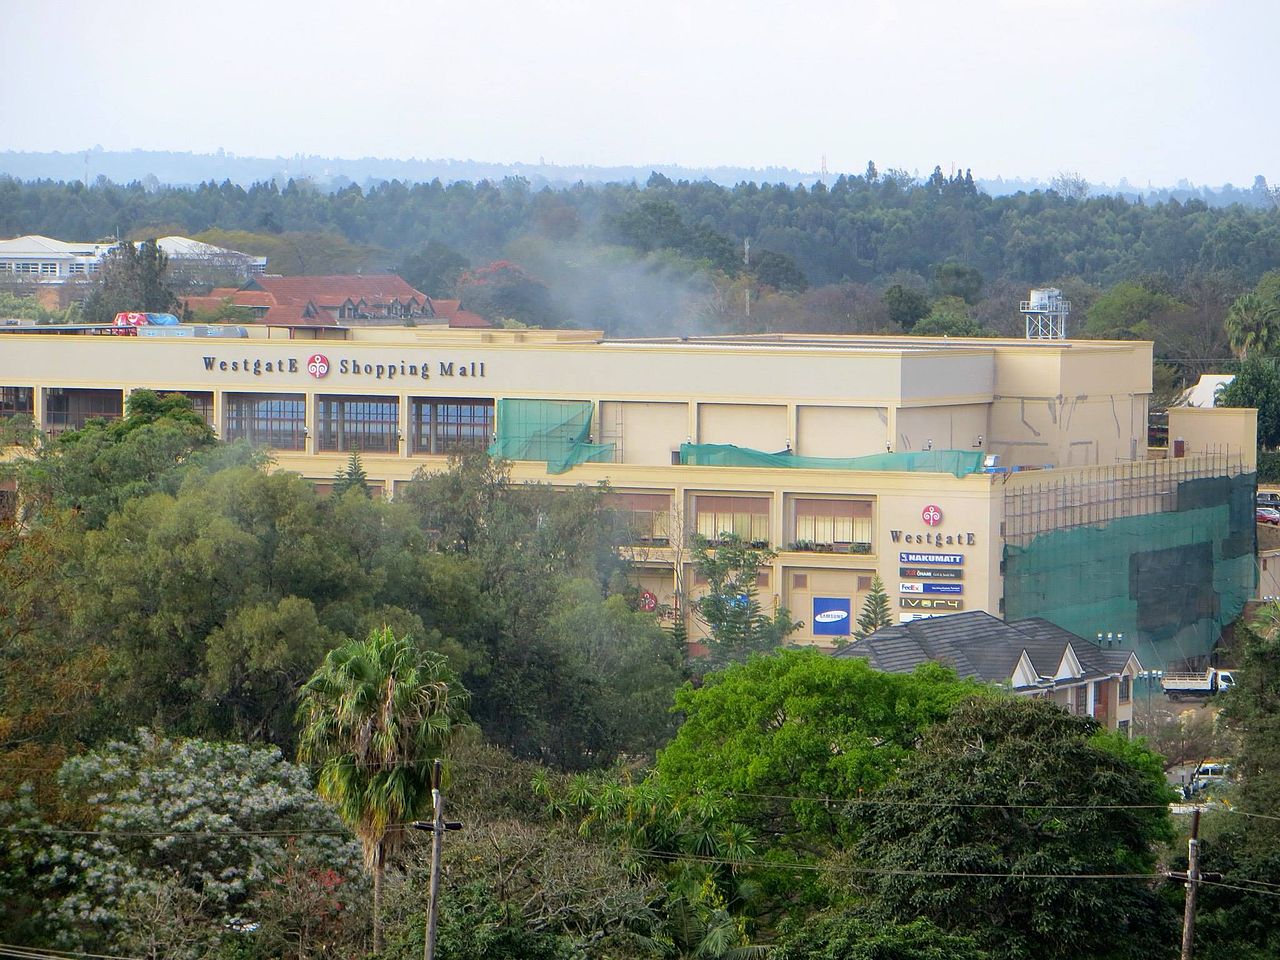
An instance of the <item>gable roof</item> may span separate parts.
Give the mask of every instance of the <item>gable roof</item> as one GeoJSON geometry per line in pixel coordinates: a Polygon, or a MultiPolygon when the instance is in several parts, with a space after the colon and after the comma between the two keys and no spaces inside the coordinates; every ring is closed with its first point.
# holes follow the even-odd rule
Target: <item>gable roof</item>
{"type": "Polygon", "coordinates": [[[339,275],[293,276],[265,275],[255,277],[244,286],[243,291],[263,291],[272,295],[279,305],[313,302],[320,307],[338,307],[348,300],[357,302],[362,299],[371,304],[389,303],[398,297],[402,302],[414,297],[422,304],[427,298],[396,274],[370,274],[366,275],[339,275]]]}
{"type": "Polygon", "coordinates": [[[492,323],[478,314],[462,309],[458,299],[443,299],[429,298],[433,315],[438,318],[447,320],[449,328],[489,328],[494,327],[492,323]]]}
{"type": "Polygon", "coordinates": [[[1057,682],[1070,683],[1116,675],[1137,659],[1131,650],[1104,649],[1041,618],[1005,622],[983,611],[971,611],[888,626],[833,652],[836,657],[865,657],[874,668],[888,672],[910,672],[921,664],[932,660],[954,668],[959,676],[994,683],[1011,683],[1015,688],[1031,686],[1040,678],[1054,678],[1057,682]]]}

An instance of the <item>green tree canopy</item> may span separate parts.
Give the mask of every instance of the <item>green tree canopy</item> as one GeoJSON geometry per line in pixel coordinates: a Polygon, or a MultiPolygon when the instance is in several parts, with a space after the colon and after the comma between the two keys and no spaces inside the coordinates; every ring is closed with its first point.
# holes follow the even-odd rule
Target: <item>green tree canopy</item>
{"type": "Polygon", "coordinates": [[[779,605],[771,615],[765,613],[758,597],[758,579],[760,568],[777,556],[772,550],[745,542],[739,535],[724,532],[714,543],[697,534],[693,539],[692,557],[696,571],[707,583],[706,592],[693,601],[694,614],[708,627],[709,662],[713,664],[742,661],[754,653],[766,653],[778,648],[799,625],[791,620],[789,610],[779,605]]]}
{"type": "Polygon", "coordinates": [[[1260,447],[1273,448],[1280,444],[1280,375],[1273,360],[1254,355],[1242,362],[1232,381],[1219,389],[1217,396],[1217,404],[1225,407],[1252,407],[1258,409],[1258,442],[1260,447]]]}
{"type": "Polygon", "coordinates": [[[763,833],[780,834],[790,843],[823,847],[848,834],[841,804],[889,778],[926,728],[944,718],[954,705],[982,689],[933,664],[906,675],[878,672],[860,658],[831,657],[812,650],[791,650],[754,658],[707,675],[701,687],[685,686],[676,696],[676,706],[685,718],[672,742],[660,753],[656,770],[664,785],[678,792],[726,798],[728,814],[763,833]]]}
{"type": "Polygon", "coordinates": [[[330,651],[320,668],[302,688],[299,709],[299,758],[318,767],[318,790],[359,837],[374,884],[374,951],[381,949],[380,897],[386,862],[405,842],[407,824],[431,806],[432,759],[441,756],[465,721],[466,692],[440,655],[418,650],[407,637],[398,637],[388,628],[330,651]]]}
{"type": "Polygon", "coordinates": [[[179,304],[167,277],[167,257],[152,238],[136,245],[130,241],[121,242],[111,249],[104,258],[92,291],[85,302],[83,312],[85,321],[91,323],[110,323],[119,312],[142,312],[173,313],[179,304]]]}
{"type": "Polygon", "coordinates": [[[1163,958],[1171,956],[1175,936],[1172,911],[1155,889],[1156,843],[1173,838],[1167,807],[1174,794],[1166,784],[1160,759],[1135,742],[1100,734],[1094,720],[1070,715],[1048,700],[1001,696],[964,703],[947,720],[925,731],[920,747],[907,756],[892,778],[849,816],[860,828],[851,864],[862,871],[858,885],[873,908],[898,921],[929,920],[948,932],[970,935],[998,958],[1163,958]],[[1119,879],[1079,880],[1061,874],[1119,874],[1119,879]]]}
{"type": "Polygon", "coordinates": [[[1256,293],[1246,293],[1237,298],[1230,306],[1225,319],[1225,328],[1232,348],[1239,357],[1246,358],[1252,353],[1265,355],[1273,353],[1280,342],[1280,305],[1271,302],[1266,298],[1256,293]]]}
{"type": "Polygon", "coordinates": [[[791,925],[778,946],[770,954],[771,960],[987,960],[990,956],[969,937],[947,933],[925,920],[898,923],[851,913],[838,913],[809,918],[791,925]]]}

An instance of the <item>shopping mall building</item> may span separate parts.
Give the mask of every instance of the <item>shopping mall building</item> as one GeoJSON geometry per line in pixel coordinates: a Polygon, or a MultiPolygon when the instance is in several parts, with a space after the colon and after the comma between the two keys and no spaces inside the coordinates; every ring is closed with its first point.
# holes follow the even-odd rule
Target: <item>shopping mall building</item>
{"type": "Polygon", "coordinates": [[[119,417],[131,389],[184,392],[225,440],[244,439],[270,447],[276,466],[326,485],[356,450],[371,480],[389,495],[421,468],[442,468],[452,452],[489,448],[510,460],[515,479],[563,485],[609,483],[613,505],[627,516],[646,602],[674,609],[678,583],[694,594],[700,586],[688,563],[691,532],[714,539],[727,530],[778,552],[759,580],[761,596],[791,609],[801,642],[830,644],[847,636],[878,572],[898,621],[978,609],[1011,619],[1040,616],[1085,637],[1122,632],[1148,666],[1205,654],[1254,590],[1255,411],[1175,409],[1170,419],[1171,451],[1153,458],[1146,445],[1153,347],[1147,342],[984,340],[786,335],[616,341],[588,331],[185,327],[116,337],[28,328],[0,333],[0,413],[28,413],[50,433],[75,427],[91,416],[119,417]]]}

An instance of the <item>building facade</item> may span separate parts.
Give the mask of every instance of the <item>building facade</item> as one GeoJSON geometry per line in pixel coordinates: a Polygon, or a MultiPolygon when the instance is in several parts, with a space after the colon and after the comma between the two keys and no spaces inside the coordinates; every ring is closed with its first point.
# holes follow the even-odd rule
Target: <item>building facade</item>
{"type": "Polygon", "coordinates": [[[627,516],[640,583],[658,609],[684,616],[700,585],[688,558],[691,535],[733,533],[778,552],[759,580],[760,596],[791,609],[799,642],[832,646],[847,637],[878,573],[899,622],[965,611],[1047,619],[1081,636],[1123,631],[1149,664],[1203,655],[1254,589],[1252,494],[1255,448],[1248,417],[1235,410],[1226,432],[1205,418],[1187,427],[1180,458],[1151,460],[1146,437],[1152,344],[1144,342],[983,340],[775,335],[665,340],[608,340],[591,331],[291,328],[265,327],[139,331],[141,336],[86,336],[23,329],[0,338],[0,414],[28,414],[50,432],[76,427],[92,416],[120,416],[127,393],[136,388],[186,392],[224,440],[244,439],[270,447],[276,466],[327,485],[352,451],[359,451],[370,479],[389,496],[421,467],[442,469],[451,453],[491,448],[511,461],[514,479],[563,485],[609,483],[611,503],[627,516]],[[1246,490],[1244,523],[1235,500],[1246,490]]]}

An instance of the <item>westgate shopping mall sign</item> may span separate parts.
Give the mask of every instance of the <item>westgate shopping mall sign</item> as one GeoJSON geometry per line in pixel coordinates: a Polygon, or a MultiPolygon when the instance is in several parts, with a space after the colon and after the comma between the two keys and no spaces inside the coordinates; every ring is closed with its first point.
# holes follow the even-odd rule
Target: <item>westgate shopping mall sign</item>
{"type": "Polygon", "coordinates": [[[487,376],[485,362],[469,360],[432,360],[425,357],[377,362],[366,362],[349,357],[336,356],[332,360],[326,354],[316,353],[306,357],[271,358],[243,355],[204,355],[202,359],[204,370],[211,373],[242,373],[257,377],[276,378],[307,375],[315,379],[324,379],[332,375],[346,379],[369,378],[378,381],[393,381],[397,379],[429,380],[433,377],[448,378],[482,378],[487,376]]]}

